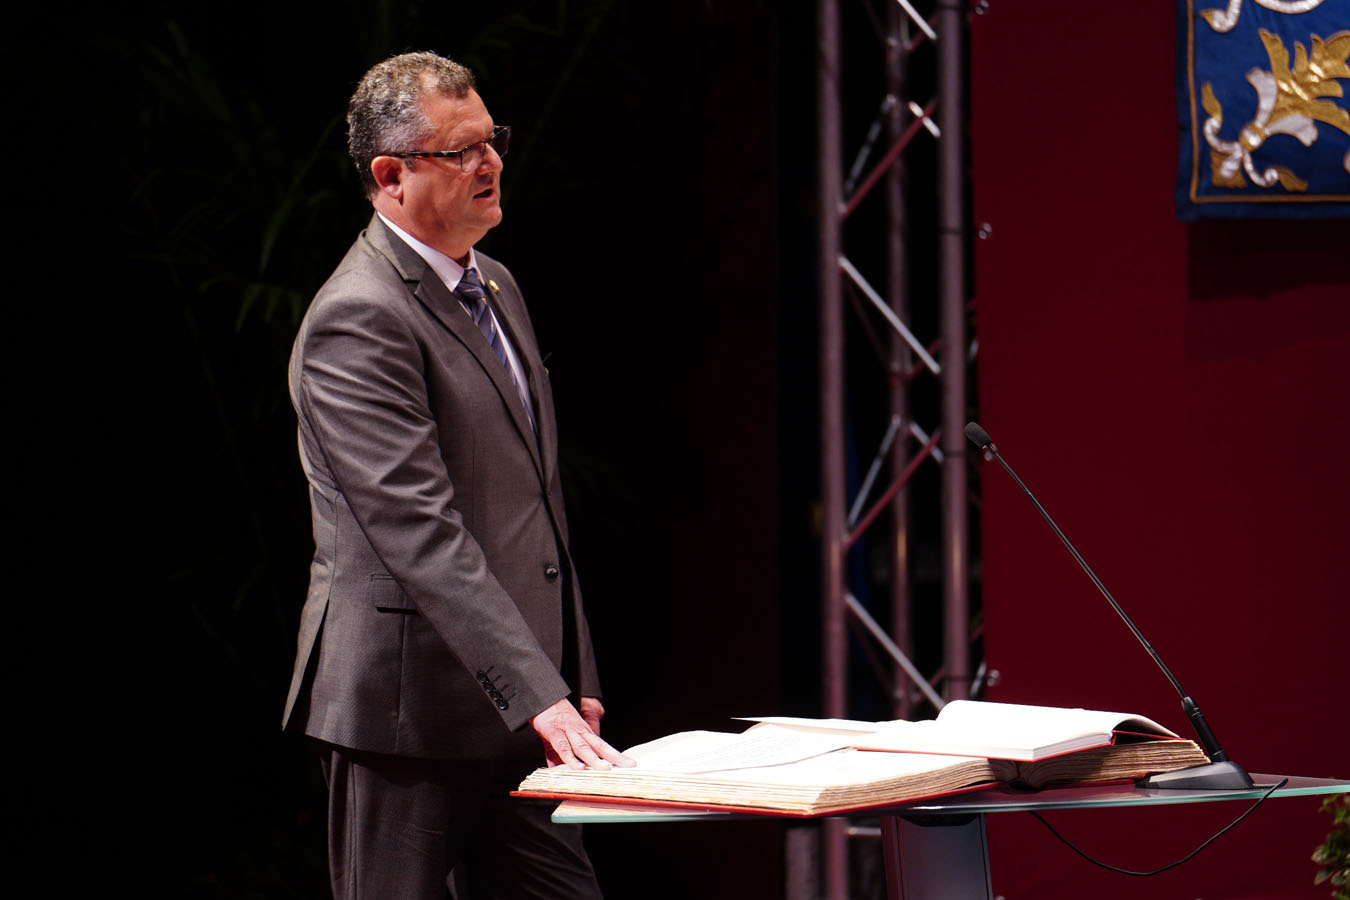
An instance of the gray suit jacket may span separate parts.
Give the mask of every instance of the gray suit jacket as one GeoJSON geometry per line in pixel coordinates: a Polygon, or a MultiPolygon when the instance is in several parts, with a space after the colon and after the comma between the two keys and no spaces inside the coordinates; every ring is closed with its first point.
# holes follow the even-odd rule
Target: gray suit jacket
{"type": "Polygon", "coordinates": [[[296,340],[290,364],[290,390],[298,418],[300,457],[309,483],[316,548],[283,724],[343,747],[404,756],[463,759],[539,755],[542,745],[527,723],[533,716],[569,693],[599,697],[599,683],[571,559],[559,480],[553,399],[525,306],[510,272],[482,254],[476,255],[484,280],[495,284],[492,299],[527,374],[538,428],[537,441],[508,374],[467,313],[423,259],[374,217],[309,307],[296,340]]]}

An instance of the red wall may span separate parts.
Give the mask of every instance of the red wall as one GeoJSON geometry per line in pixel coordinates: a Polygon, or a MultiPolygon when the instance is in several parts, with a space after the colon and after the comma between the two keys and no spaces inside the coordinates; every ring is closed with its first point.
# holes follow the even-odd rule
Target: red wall
{"type": "MultiPolygon", "coordinates": [[[[992,225],[992,236],[975,244],[980,417],[996,442],[1198,701],[1231,757],[1252,771],[1350,778],[1350,689],[1346,679],[1350,612],[1350,526],[1346,448],[1350,446],[1350,229],[1345,222],[1179,224],[1172,209],[1178,134],[1175,111],[1173,3],[1143,0],[1122,13],[1117,5],[1024,0],[992,4],[972,25],[972,153],[975,221],[992,225]]],[[[1009,479],[992,463],[982,470],[983,586],[987,660],[1002,676],[990,699],[1142,712],[1189,736],[1174,691],[1009,479]]],[[[994,816],[990,824],[994,890],[1005,897],[1325,898],[1308,857],[1331,824],[1314,799],[1273,800],[1192,862],[1154,879],[1132,879],[1088,866],[1026,815],[994,816]]],[[[1058,813],[1050,819],[1088,850],[1119,865],[1146,870],[1176,859],[1242,811],[1243,803],[1119,812],[1058,813]]]]}

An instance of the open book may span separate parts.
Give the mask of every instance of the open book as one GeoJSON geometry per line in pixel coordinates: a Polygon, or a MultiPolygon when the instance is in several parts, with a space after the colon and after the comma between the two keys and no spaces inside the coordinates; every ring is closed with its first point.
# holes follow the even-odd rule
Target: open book
{"type": "MultiPolygon", "coordinates": [[[[1029,761],[929,753],[862,750],[854,746],[890,732],[897,723],[856,723],[816,720],[781,720],[758,723],[740,734],[702,731],[674,734],[624,751],[638,762],[637,767],[604,771],[558,767],[535,770],[521,783],[517,795],[747,811],[806,816],[889,806],[1002,783],[1034,788],[1057,784],[1079,784],[1126,780],[1209,762],[1198,747],[1156,726],[1164,734],[1111,743],[1029,761]]],[[[986,742],[994,746],[1010,743],[991,733],[986,742]]]]}

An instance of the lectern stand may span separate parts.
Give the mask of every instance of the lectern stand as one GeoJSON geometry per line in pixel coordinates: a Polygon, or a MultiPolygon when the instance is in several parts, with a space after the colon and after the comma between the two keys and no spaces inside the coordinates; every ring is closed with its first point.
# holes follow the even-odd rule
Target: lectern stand
{"type": "Polygon", "coordinates": [[[910,814],[883,815],[881,825],[888,900],[900,898],[978,898],[989,900],[992,896],[984,815],[975,813],[961,814],[914,815],[910,814]]]}
{"type": "MultiPolygon", "coordinates": [[[[1032,793],[996,788],[870,812],[881,817],[888,895],[891,900],[992,900],[985,823],[985,816],[992,813],[1062,809],[1168,805],[1257,799],[1285,776],[1252,774],[1255,789],[1238,791],[1140,789],[1132,784],[1060,787],[1032,793]]],[[[726,818],[727,814],[642,809],[616,804],[566,802],[552,816],[557,822],[584,823],[692,820],[726,818]]],[[[1350,792],[1350,781],[1290,776],[1286,785],[1273,793],[1271,799],[1350,792]]]]}

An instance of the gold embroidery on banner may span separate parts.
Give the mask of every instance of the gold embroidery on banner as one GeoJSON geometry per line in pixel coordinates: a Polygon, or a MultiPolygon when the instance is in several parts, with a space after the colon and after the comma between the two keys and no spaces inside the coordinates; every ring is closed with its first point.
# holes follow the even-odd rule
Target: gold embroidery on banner
{"type": "Polygon", "coordinates": [[[1258,105],[1254,118],[1242,128],[1235,142],[1219,138],[1223,111],[1208,81],[1202,87],[1202,104],[1209,116],[1202,129],[1210,150],[1212,180],[1217,187],[1246,187],[1243,173],[1260,187],[1271,187],[1277,182],[1287,191],[1306,192],[1308,183],[1284,167],[1270,166],[1258,171],[1252,156],[1270,135],[1283,134],[1294,137],[1306,147],[1317,141],[1316,119],[1350,134],[1350,113],[1325,97],[1343,97],[1343,89],[1336,79],[1350,78],[1346,57],[1350,57],[1350,30],[1338,32],[1324,42],[1318,35],[1311,35],[1311,56],[1300,42],[1295,42],[1295,61],[1291,70],[1288,53],[1280,37],[1261,28],[1260,35],[1271,63],[1270,72],[1254,68],[1247,73],[1247,81],[1257,91],[1258,105]]]}

